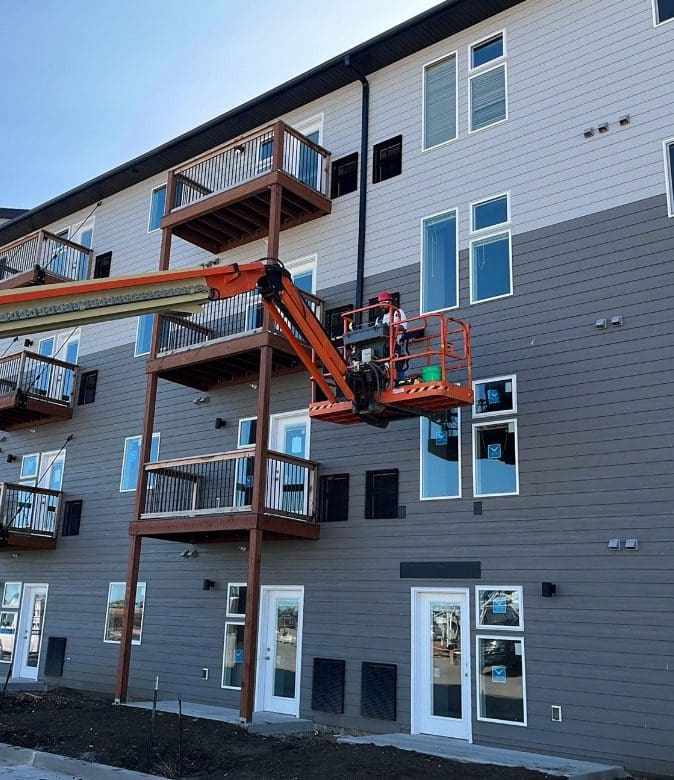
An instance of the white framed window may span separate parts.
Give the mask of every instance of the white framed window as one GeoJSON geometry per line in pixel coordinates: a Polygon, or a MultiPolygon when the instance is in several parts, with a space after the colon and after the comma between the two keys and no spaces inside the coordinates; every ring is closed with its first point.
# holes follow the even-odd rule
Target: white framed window
{"type": "MultiPolygon", "coordinates": [[[[121,642],[123,612],[126,587],[126,582],[111,582],[109,585],[104,636],[104,643],[117,643],[121,642]]],[[[146,589],[146,582],[138,582],[136,588],[132,634],[132,644],[141,645],[146,589]]]]}
{"type": "Polygon", "coordinates": [[[474,132],[507,120],[508,116],[507,99],[507,79],[505,31],[500,31],[473,43],[469,48],[469,131],[474,132]]]}
{"type": "Polygon", "coordinates": [[[519,495],[517,424],[515,419],[488,423],[473,424],[473,491],[475,497],[519,495]]]}
{"type": "MultiPolygon", "coordinates": [[[[284,169],[304,183],[312,188],[320,191],[323,182],[322,169],[323,161],[320,154],[293,136],[286,134],[284,145],[284,169]]],[[[322,113],[293,124],[294,129],[303,135],[310,141],[318,145],[322,145],[323,123],[324,117],[322,113]]]]}
{"type": "Polygon", "coordinates": [[[18,617],[18,611],[0,611],[0,662],[6,663],[10,663],[13,657],[18,617]]]}
{"type": "Polygon", "coordinates": [[[256,433],[257,417],[249,417],[247,418],[240,418],[238,425],[237,449],[241,449],[245,448],[254,447],[256,442],[256,433]]]}
{"type": "Polygon", "coordinates": [[[669,217],[674,217],[674,138],[664,142],[663,146],[665,167],[665,175],[668,209],[668,213],[669,217]]]}
{"type": "Polygon", "coordinates": [[[244,619],[246,613],[247,583],[228,583],[226,615],[228,617],[244,619]]]}
{"type": "Polygon", "coordinates": [[[225,626],[223,656],[222,679],[221,684],[221,688],[241,690],[242,671],[244,656],[244,632],[245,628],[243,623],[226,621],[225,626]]]}
{"type": "Polygon", "coordinates": [[[1,605],[3,609],[17,609],[20,607],[22,584],[21,582],[5,582],[3,588],[2,603],[1,605]]]}
{"type": "Polygon", "coordinates": [[[460,437],[460,410],[456,409],[448,414],[446,423],[439,424],[424,417],[420,418],[420,500],[428,500],[461,498],[460,437]]]}
{"type": "MultiPolygon", "coordinates": [[[[142,436],[125,437],[120,485],[120,492],[128,492],[135,491],[137,486],[142,436]]],[[[150,462],[155,462],[158,460],[160,443],[160,432],[152,433],[152,438],[150,458],[150,462]]]]}
{"type": "Polygon", "coordinates": [[[442,213],[426,217],[421,220],[421,302],[421,313],[457,308],[459,301],[458,253],[457,223],[458,219],[458,209],[452,209],[442,213]]]}
{"type": "Polygon", "coordinates": [[[472,202],[470,205],[471,213],[471,233],[479,233],[486,230],[501,228],[510,223],[510,193],[503,193],[491,197],[472,202]]]}
{"type": "Polygon", "coordinates": [[[526,689],[524,642],[522,637],[488,635],[476,635],[476,673],[478,700],[478,720],[523,726],[527,725],[526,689]]]}
{"type": "Polygon", "coordinates": [[[472,412],[474,418],[481,418],[513,413],[517,413],[516,375],[508,375],[473,382],[474,400],[472,412]]]}
{"type": "Polygon", "coordinates": [[[155,314],[146,314],[138,317],[134,353],[134,357],[145,355],[150,353],[155,314]]]}
{"type": "Polygon", "coordinates": [[[522,631],[524,627],[523,616],[523,590],[521,586],[480,586],[475,587],[476,599],[476,629],[483,629],[514,631],[522,631]]]}
{"type": "Polygon", "coordinates": [[[656,26],[674,20],[674,0],[653,0],[653,9],[654,23],[656,26]]]}
{"type": "Polygon", "coordinates": [[[148,223],[148,233],[153,232],[159,229],[162,217],[164,216],[166,201],[166,185],[164,184],[152,189],[148,223]]]}
{"type": "Polygon", "coordinates": [[[285,263],[286,270],[290,272],[293,282],[300,290],[311,294],[315,294],[316,284],[316,272],[317,258],[316,253],[308,256],[289,261],[285,263]]]}
{"type": "Polygon", "coordinates": [[[507,230],[487,237],[471,240],[470,245],[470,303],[473,304],[497,299],[513,295],[512,267],[511,232],[507,230]]]}
{"type": "Polygon", "coordinates": [[[20,480],[23,481],[36,479],[38,476],[38,469],[40,457],[40,453],[32,453],[32,454],[23,455],[20,470],[20,480]]]}
{"type": "Polygon", "coordinates": [[[423,150],[431,149],[457,139],[458,92],[457,87],[457,52],[450,54],[426,64],[423,69],[422,102],[423,102],[422,119],[422,146],[423,150]]]}

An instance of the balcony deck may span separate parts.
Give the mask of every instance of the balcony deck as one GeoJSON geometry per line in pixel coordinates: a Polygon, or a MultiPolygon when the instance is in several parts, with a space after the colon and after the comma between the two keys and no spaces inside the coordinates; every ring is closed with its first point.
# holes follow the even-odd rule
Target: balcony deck
{"type": "Polygon", "coordinates": [[[79,366],[64,361],[25,351],[0,358],[0,430],[12,431],[72,418],[75,382],[79,366]]]}
{"type": "Polygon", "coordinates": [[[162,220],[161,227],[171,229],[174,234],[210,252],[216,254],[268,236],[269,227],[271,186],[278,184],[282,190],[280,229],[285,230],[330,213],[331,207],[328,191],[329,152],[290,127],[279,121],[250,135],[242,137],[169,173],[167,213],[162,220]]]}
{"type": "Polygon", "coordinates": [[[318,539],[320,531],[315,516],[315,486],[317,463],[276,452],[268,452],[265,472],[266,486],[264,512],[253,512],[251,504],[255,459],[252,449],[145,464],[148,480],[145,509],[140,519],[130,524],[129,533],[142,536],[189,543],[247,541],[250,529],[260,528],[267,540],[318,539]]]}
{"type": "Polygon", "coordinates": [[[44,230],[39,230],[10,244],[0,248],[0,290],[17,288],[40,284],[56,283],[90,278],[92,270],[93,252],[90,248],[73,242],[44,230]]]}
{"type": "MultiPolygon", "coordinates": [[[[228,386],[256,380],[259,373],[259,351],[262,346],[272,346],[272,375],[277,376],[303,370],[302,363],[286,338],[273,327],[266,327],[260,295],[255,291],[246,294],[211,302],[198,314],[187,317],[165,316],[160,317],[160,350],[157,357],[148,361],[147,371],[157,373],[160,378],[200,390],[205,391],[215,386],[228,386]]],[[[322,301],[309,293],[302,294],[320,319],[322,316],[322,301]]]]}
{"type": "Polygon", "coordinates": [[[57,543],[58,524],[60,515],[61,492],[47,489],[9,483],[3,483],[0,487],[0,552],[11,552],[19,550],[54,549],[57,543]]]}

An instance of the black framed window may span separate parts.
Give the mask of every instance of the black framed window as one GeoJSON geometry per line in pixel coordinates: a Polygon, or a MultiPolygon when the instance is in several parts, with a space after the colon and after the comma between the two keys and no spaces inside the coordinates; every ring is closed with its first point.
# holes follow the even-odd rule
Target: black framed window
{"type": "Polygon", "coordinates": [[[319,513],[318,518],[319,522],[342,522],[348,520],[349,502],[349,473],[344,474],[326,475],[320,476],[319,493],[319,513]]]}
{"type": "Polygon", "coordinates": [[[81,374],[77,404],[82,405],[90,404],[95,402],[98,370],[92,370],[81,374]]]}
{"type": "Polygon", "coordinates": [[[357,190],[358,182],[358,153],[354,153],[332,163],[331,188],[331,198],[334,199],[357,190]]]}
{"type": "Polygon", "coordinates": [[[366,495],[365,518],[370,519],[389,519],[398,517],[398,503],[399,473],[398,469],[385,469],[387,470],[366,471],[366,495]]]}
{"type": "Polygon", "coordinates": [[[81,500],[72,500],[64,502],[63,516],[61,534],[63,536],[72,536],[79,535],[83,501],[81,500]]]}
{"type": "Polygon", "coordinates": [[[353,305],[347,305],[329,309],[325,311],[324,320],[324,327],[330,339],[333,340],[342,339],[344,331],[344,326],[342,314],[353,310],[353,305]]]}
{"type": "Polygon", "coordinates": [[[110,276],[112,255],[112,252],[107,252],[96,256],[94,265],[93,278],[106,278],[110,276]]]}
{"type": "Polygon", "coordinates": [[[401,174],[402,168],[402,135],[377,144],[373,148],[373,183],[377,183],[401,174]]]}

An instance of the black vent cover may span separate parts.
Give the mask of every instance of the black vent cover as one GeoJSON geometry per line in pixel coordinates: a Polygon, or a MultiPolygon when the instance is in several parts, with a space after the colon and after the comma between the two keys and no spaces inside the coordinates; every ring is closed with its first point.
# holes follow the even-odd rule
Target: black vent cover
{"type": "Polygon", "coordinates": [[[361,674],[361,716],[394,721],[396,718],[397,665],[367,662],[363,662],[361,674]]]}
{"type": "Polygon", "coordinates": [[[63,667],[64,663],[67,639],[64,637],[49,637],[48,640],[44,674],[49,677],[61,677],[63,673],[63,667]]]}
{"type": "Polygon", "coordinates": [[[314,658],[312,690],[312,709],[321,711],[343,714],[344,708],[345,660],[314,658]]]}

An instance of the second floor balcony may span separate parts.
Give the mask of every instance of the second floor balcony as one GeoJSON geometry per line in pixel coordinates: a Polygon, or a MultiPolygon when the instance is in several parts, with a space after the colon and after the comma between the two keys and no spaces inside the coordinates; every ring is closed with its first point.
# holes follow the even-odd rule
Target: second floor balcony
{"type": "Polygon", "coordinates": [[[62,493],[59,491],[19,484],[3,483],[0,486],[0,550],[31,549],[53,549],[56,545],[60,515],[62,493]]]}
{"type": "Polygon", "coordinates": [[[91,249],[45,230],[39,230],[12,243],[0,248],[0,290],[27,286],[39,283],[52,283],[86,279],[90,277],[92,272],[93,253],[91,249]]]}
{"type": "Polygon", "coordinates": [[[280,229],[285,230],[329,213],[331,209],[328,186],[330,155],[328,151],[281,121],[277,122],[170,171],[167,188],[168,198],[166,215],[161,222],[162,228],[169,228],[178,236],[215,254],[266,237],[269,231],[270,211],[270,185],[279,184],[282,189],[280,229]]]}
{"type": "Polygon", "coordinates": [[[0,358],[0,430],[11,431],[60,420],[72,418],[76,375],[79,367],[72,363],[26,351],[0,358]]]}

